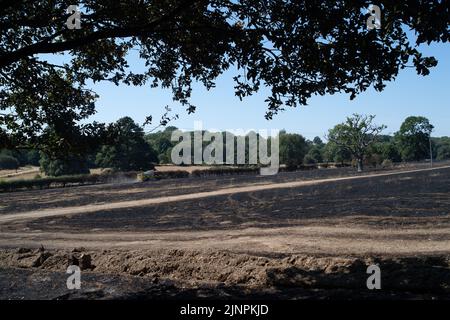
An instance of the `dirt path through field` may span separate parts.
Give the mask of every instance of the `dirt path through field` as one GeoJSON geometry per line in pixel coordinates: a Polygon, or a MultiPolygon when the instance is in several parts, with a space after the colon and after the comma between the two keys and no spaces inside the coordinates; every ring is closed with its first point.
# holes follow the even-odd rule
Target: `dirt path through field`
{"type": "Polygon", "coordinates": [[[32,211],[13,214],[0,215],[0,224],[17,221],[57,216],[90,213],[106,210],[117,209],[132,208],[157,204],[204,198],[218,196],[267,190],[291,188],[320,184],[330,182],[350,180],[365,179],[373,177],[379,177],[401,175],[413,173],[446,169],[450,169],[450,165],[432,168],[409,170],[392,172],[380,173],[357,176],[333,178],[322,179],[310,181],[300,181],[247,186],[226,188],[219,190],[195,193],[172,196],[161,197],[139,200],[115,202],[111,203],[68,207],[64,207],[32,211]]]}

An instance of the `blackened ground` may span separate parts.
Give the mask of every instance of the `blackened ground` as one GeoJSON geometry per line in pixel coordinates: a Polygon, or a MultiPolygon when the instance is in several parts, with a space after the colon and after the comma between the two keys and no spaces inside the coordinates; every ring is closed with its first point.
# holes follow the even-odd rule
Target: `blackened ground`
{"type": "Polygon", "coordinates": [[[93,227],[104,230],[159,230],[163,231],[180,230],[213,230],[234,229],[255,227],[268,228],[317,224],[336,223],[373,225],[379,227],[384,225],[398,228],[409,227],[419,224],[423,227],[429,226],[435,229],[450,226],[450,168],[430,172],[418,172],[396,176],[386,176],[344,181],[329,182],[322,184],[286,189],[280,189],[228,195],[134,208],[117,209],[69,216],[42,218],[27,222],[27,228],[43,230],[85,230],[93,227]]]}
{"type": "MultiPolygon", "coordinates": [[[[281,172],[273,176],[263,176],[256,174],[212,176],[197,178],[171,179],[158,181],[96,185],[43,190],[24,191],[9,193],[0,193],[0,214],[5,214],[65,206],[74,206],[99,203],[107,203],[113,201],[123,201],[153,198],[170,195],[176,195],[215,190],[233,187],[245,184],[263,184],[296,181],[306,181],[310,180],[359,175],[353,168],[334,168],[317,170],[290,172],[281,172]]],[[[418,169],[423,168],[425,164],[413,164],[389,169],[418,169]]],[[[382,170],[368,169],[365,173],[383,171],[387,169],[382,170]]]]}

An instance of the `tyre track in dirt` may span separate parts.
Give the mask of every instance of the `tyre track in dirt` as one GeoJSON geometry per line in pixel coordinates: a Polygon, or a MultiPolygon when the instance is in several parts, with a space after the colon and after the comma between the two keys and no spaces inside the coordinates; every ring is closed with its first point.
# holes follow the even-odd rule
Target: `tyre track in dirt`
{"type": "Polygon", "coordinates": [[[330,182],[354,180],[367,179],[376,177],[397,176],[420,172],[424,172],[450,169],[450,165],[432,168],[408,170],[392,172],[380,173],[346,177],[330,178],[307,181],[300,181],[246,186],[226,188],[218,190],[172,196],[168,196],[137,200],[116,202],[105,204],[84,205],[80,206],[64,207],[31,211],[14,214],[6,214],[0,216],[0,224],[2,224],[19,221],[49,217],[80,214],[86,214],[105,210],[131,208],[189,200],[211,197],[268,190],[294,188],[298,187],[316,185],[330,182]]]}

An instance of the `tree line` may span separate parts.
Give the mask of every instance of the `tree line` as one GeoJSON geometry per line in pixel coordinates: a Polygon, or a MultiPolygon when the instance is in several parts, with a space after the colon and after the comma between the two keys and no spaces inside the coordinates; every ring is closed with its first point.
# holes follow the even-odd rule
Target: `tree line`
{"type": "MultiPolygon", "coordinates": [[[[341,123],[330,129],[326,135],[309,140],[297,133],[289,133],[284,130],[279,131],[280,163],[288,168],[296,169],[302,165],[329,163],[352,164],[361,171],[364,166],[372,166],[387,165],[398,162],[419,161],[430,159],[430,147],[433,160],[450,160],[450,137],[431,137],[433,126],[427,118],[418,116],[408,116],[394,135],[382,134],[387,126],[375,124],[375,116],[354,114],[341,123]]],[[[171,164],[171,149],[179,142],[171,140],[172,134],[178,128],[171,126],[157,132],[146,134],[143,128],[137,124],[129,117],[124,117],[111,125],[113,134],[108,145],[100,145],[88,153],[74,153],[57,156],[33,149],[29,150],[12,150],[4,149],[0,151],[0,169],[14,169],[28,165],[40,166],[42,172],[49,176],[57,176],[88,173],[90,168],[106,168],[116,171],[145,171],[153,168],[155,164],[171,164]]],[[[247,142],[245,151],[247,160],[249,155],[248,133],[245,137],[247,142]]],[[[272,138],[268,137],[267,143],[271,143],[272,138]]],[[[238,136],[234,136],[236,144],[238,136]]],[[[262,136],[260,141],[266,142],[262,136]]],[[[224,145],[224,155],[226,151],[226,145],[224,145]]],[[[227,132],[221,132],[224,137],[227,132]]]]}

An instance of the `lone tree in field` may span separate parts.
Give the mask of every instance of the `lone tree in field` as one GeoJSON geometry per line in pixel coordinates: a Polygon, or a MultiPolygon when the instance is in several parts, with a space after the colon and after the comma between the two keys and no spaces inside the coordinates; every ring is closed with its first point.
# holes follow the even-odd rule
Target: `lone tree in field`
{"type": "Polygon", "coordinates": [[[402,159],[406,161],[418,161],[430,157],[430,149],[429,145],[430,143],[431,133],[434,127],[427,118],[419,116],[412,116],[405,119],[396,135],[398,142],[402,159]]]}
{"type": "Polygon", "coordinates": [[[356,161],[357,163],[358,172],[363,171],[363,164],[365,157],[366,157],[371,146],[376,140],[378,136],[386,127],[385,125],[380,125],[380,126],[373,124],[374,115],[361,115],[355,114],[351,117],[348,117],[345,122],[337,125],[332,129],[330,129],[327,138],[333,144],[349,152],[356,161]]]}
{"type": "Polygon", "coordinates": [[[54,147],[40,134],[49,126],[60,138],[61,143],[54,151],[70,149],[86,145],[88,136],[102,136],[106,128],[98,123],[88,124],[85,120],[95,113],[96,93],[92,91],[91,84],[103,81],[119,84],[168,88],[172,90],[174,100],[185,106],[190,113],[196,109],[190,102],[193,81],[199,81],[208,89],[214,88],[217,77],[227,70],[234,70],[235,94],[240,98],[252,95],[265,87],[269,89],[266,118],[270,119],[283,108],[306,104],[311,96],[345,92],[352,98],[371,87],[380,91],[406,66],[414,66],[420,75],[425,75],[438,63],[434,58],[422,56],[422,44],[449,41],[448,1],[422,0],[383,0],[381,29],[367,30],[369,0],[353,1],[324,0],[319,3],[308,0],[285,1],[281,0],[77,0],[80,11],[80,29],[67,28],[75,25],[77,12],[67,11],[73,0],[40,1],[0,0],[0,147],[12,148],[38,146],[42,149],[54,147]],[[145,68],[132,68],[129,64],[129,56],[140,57],[145,68]],[[406,29],[416,34],[414,42],[409,41],[406,29]]]}

